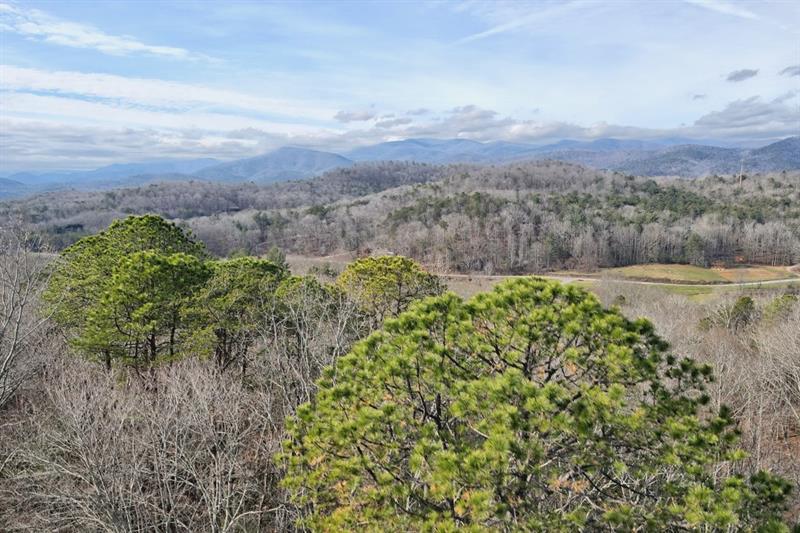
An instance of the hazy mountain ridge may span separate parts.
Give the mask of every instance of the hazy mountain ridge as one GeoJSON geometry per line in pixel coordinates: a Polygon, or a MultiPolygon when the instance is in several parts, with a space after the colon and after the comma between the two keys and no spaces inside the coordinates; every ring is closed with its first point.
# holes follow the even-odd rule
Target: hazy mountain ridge
{"type": "Polygon", "coordinates": [[[769,172],[800,169],[800,137],[792,137],[757,149],[745,149],[686,143],[686,139],[670,139],[659,141],[604,139],[587,142],[567,140],[539,147],[504,142],[480,143],[475,141],[414,139],[380,144],[362,148],[349,152],[351,158],[358,160],[372,160],[385,159],[422,161],[432,163],[466,163],[501,164],[516,161],[549,159],[586,165],[598,169],[613,170],[646,176],[673,175],[685,177],[698,177],[715,173],[750,172],[769,172]]]}
{"type": "Polygon", "coordinates": [[[36,192],[69,188],[84,189],[99,189],[165,181],[187,181],[195,179],[226,182],[252,181],[261,184],[312,178],[331,170],[351,167],[357,162],[400,161],[433,164],[498,164],[547,159],[584,165],[596,169],[617,171],[642,176],[664,176],[699,177],[712,174],[767,172],[800,169],[800,137],[795,136],[755,149],[729,148],[709,145],[685,143],[686,139],[669,139],[656,141],[608,139],[599,139],[588,142],[566,140],[543,146],[536,146],[500,141],[484,143],[465,139],[408,139],[361,147],[341,154],[295,147],[284,147],[259,156],[221,163],[213,159],[180,160],[136,163],[116,164],[85,172],[36,174],[23,172],[9,176],[0,182],[0,198],[16,197],[36,192]]]}
{"type": "MultiPolygon", "coordinates": [[[[399,141],[392,141],[358,148],[345,153],[347,157],[355,161],[379,161],[383,160],[410,161],[429,163],[472,162],[486,162],[493,146],[504,146],[513,144],[501,142],[484,144],[477,141],[462,139],[450,139],[446,140],[432,139],[408,139],[399,141]]],[[[531,148],[524,145],[515,145],[527,149],[531,148]]]]}
{"type": "Polygon", "coordinates": [[[0,198],[11,195],[23,193],[29,189],[29,186],[19,181],[7,178],[0,178],[0,198]]]}
{"type": "Polygon", "coordinates": [[[125,178],[138,175],[173,174],[192,174],[204,168],[218,164],[219,160],[211,158],[198,158],[200,159],[177,160],[165,160],[125,163],[117,163],[87,171],[20,172],[6,177],[27,185],[38,186],[64,183],[75,184],[89,182],[99,182],[125,178]]]}
{"type": "Polygon", "coordinates": [[[296,179],[309,178],[335,168],[351,166],[353,161],[337,154],[313,150],[291,147],[284,147],[260,156],[219,164],[195,173],[200,178],[221,181],[251,181],[263,183],[296,179]]]}

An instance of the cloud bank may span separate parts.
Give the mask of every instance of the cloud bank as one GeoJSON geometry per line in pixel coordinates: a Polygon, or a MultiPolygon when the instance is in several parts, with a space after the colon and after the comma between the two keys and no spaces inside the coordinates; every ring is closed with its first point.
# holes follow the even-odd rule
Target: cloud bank
{"type": "Polygon", "coordinates": [[[721,0],[688,0],[665,9],[657,3],[618,4],[572,0],[512,1],[447,1],[426,4],[320,5],[316,14],[287,3],[257,5],[165,1],[158,9],[168,17],[181,17],[180,31],[162,31],[147,4],[95,2],[89,10],[85,4],[49,3],[50,14],[15,0],[0,0],[0,30],[4,52],[0,69],[0,172],[46,168],[85,169],[115,162],[167,157],[213,157],[228,159],[258,154],[288,144],[338,151],[372,143],[418,137],[449,138],[542,144],[567,138],[585,140],[601,138],[652,139],[667,137],[756,145],[797,134],[800,65],[789,51],[797,40],[791,24],[797,14],[781,4],[745,4],[721,0]],[[742,53],[732,53],[731,38],[743,44],[742,53]],[[198,64],[191,61],[212,56],[226,59],[198,64]]]}

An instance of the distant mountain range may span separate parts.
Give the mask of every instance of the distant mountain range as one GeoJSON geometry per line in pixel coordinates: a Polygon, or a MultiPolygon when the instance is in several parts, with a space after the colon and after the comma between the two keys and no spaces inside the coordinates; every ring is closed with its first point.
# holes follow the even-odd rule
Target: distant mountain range
{"type": "Polygon", "coordinates": [[[634,140],[600,139],[589,142],[566,140],[543,146],[537,146],[501,141],[484,143],[462,139],[441,140],[437,139],[407,139],[407,140],[388,142],[356,149],[344,154],[354,161],[398,160],[445,164],[450,163],[506,163],[510,161],[547,158],[552,155],[577,151],[585,151],[593,153],[607,153],[611,152],[655,150],[678,143],[686,140],[672,140],[657,142],[634,140]]]}
{"type": "Polygon", "coordinates": [[[19,181],[6,178],[0,178],[0,200],[4,197],[11,197],[22,196],[34,191],[33,188],[19,181]]]}
{"type": "Polygon", "coordinates": [[[29,172],[22,172],[10,175],[5,178],[31,186],[56,185],[72,185],[97,184],[124,180],[133,176],[168,174],[191,174],[207,167],[220,163],[217,159],[209,158],[178,160],[162,160],[134,163],[118,163],[88,171],[60,171],[33,173],[29,172]]]}
{"type": "Polygon", "coordinates": [[[442,164],[459,162],[489,164],[528,160],[549,159],[582,164],[597,169],[605,169],[646,176],[671,175],[695,177],[717,173],[762,172],[800,169],[800,137],[791,137],[756,149],[726,148],[690,143],[685,139],[672,139],[657,141],[602,139],[589,142],[565,141],[540,147],[504,142],[482,143],[466,140],[413,139],[383,143],[354,150],[345,155],[356,161],[403,160],[442,164]]]}
{"type": "Polygon", "coordinates": [[[791,137],[763,147],[755,149],[740,149],[691,144],[684,144],[656,149],[593,151],[582,149],[571,149],[544,155],[548,158],[582,164],[593,168],[613,170],[635,175],[646,176],[672,175],[686,177],[696,177],[714,174],[769,172],[800,169],[800,137],[791,137]]]}
{"type": "Polygon", "coordinates": [[[755,149],[728,148],[694,143],[686,139],[668,139],[660,141],[600,139],[589,142],[566,140],[543,146],[537,146],[500,141],[484,143],[462,139],[409,139],[361,147],[341,154],[294,147],[284,147],[260,156],[228,162],[220,162],[214,159],[166,160],[112,165],[84,172],[19,173],[0,179],[0,198],[23,196],[34,192],[64,188],[93,189],[139,185],[151,182],[180,180],[245,181],[264,183],[310,178],[336,168],[345,168],[364,161],[411,161],[434,164],[462,163],[483,164],[497,164],[529,160],[551,159],[643,176],[672,175],[687,177],[743,172],[764,172],[800,169],[800,137],[795,136],[755,149]]]}
{"type": "Polygon", "coordinates": [[[352,160],[337,154],[293,147],[284,147],[272,152],[259,156],[220,164],[208,167],[198,171],[194,174],[203,179],[214,181],[252,181],[263,183],[301,179],[314,176],[335,168],[347,167],[355,164],[352,160]]]}

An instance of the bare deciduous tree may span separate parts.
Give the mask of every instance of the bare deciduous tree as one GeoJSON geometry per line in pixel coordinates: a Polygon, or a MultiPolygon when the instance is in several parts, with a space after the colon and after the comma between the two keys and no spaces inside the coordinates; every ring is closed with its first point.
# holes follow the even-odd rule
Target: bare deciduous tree
{"type": "Polygon", "coordinates": [[[10,399],[22,382],[35,368],[35,358],[38,345],[42,339],[42,333],[46,318],[40,314],[40,310],[37,306],[41,292],[48,282],[48,258],[42,252],[40,239],[16,225],[5,228],[0,228],[0,408],[10,399]]]}
{"type": "Polygon", "coordinates": [[[35,402],[37,413],[16,428],[20,444],[13,460],[14,474],[0,493],[0,507],[7,504],[11,517],[4,517],[22,530],[27,523],[33,530],[160,531],[207,531],[218,533],[247,530],[281,530],[290,528],[292,518],[278,485],[279,473],[272,460],[283,436],[283,416],[277,411],[271,391],[246,387],[236,375],[220,372],[210,363],[190,360],[158,369],[149,388],[134,380],[125,382],[92,364],[75,358],[65,357],[51,363],[42,381],[47,394],[35,402]]]}

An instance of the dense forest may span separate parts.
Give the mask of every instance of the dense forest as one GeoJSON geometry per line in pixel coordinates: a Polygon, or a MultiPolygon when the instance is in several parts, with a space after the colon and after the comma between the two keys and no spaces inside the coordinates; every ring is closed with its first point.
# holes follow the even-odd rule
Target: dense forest
{"type": "Polygon", "coordinates": [[[597,284],[593,291],[533,277],[513,278],[467,300],[447,291],[443,281],[403,256],[363,257],[337,274],[293,275],[278,250],[265,257],[214,258],[202,241],[156,215],[126,217],[52,255],[45,240],[22,225],[0,227],[0,529],[7,531],[180,531],[531,530],[786,531],[800,518],[798,442],[800,427],[800,300],[790,288],[722,294],[702,304],[643,285],[597,284]]]}
{"type": "Polygon", "coordinates": [[[342,252],[365,253],[374,249],[408,256],[442,271],[501,273],[541,272],[566,268],[590,269],[645,263],[689,263],[701,266],[741,263],[784,265],[800,262],[800,174],[794,172],[733,176],[712,176],[695,180],[636,177],[547,160],[503,166],[448,165],[440,166],[412,163],[372,163],[331,171],[316,179],[259,186],[252,184],[218,184],[201,181],[170,183],[92,193],[74,191],[50,194],[0,205],[0,216],[5,220],[21,220],[35,228],[58,250],[128,214],[157,213],[173,220],[205,242],[213,255],[226,256],[236,253],[262,253],[274,246],[295,254],[321,256],[342,252]]]}

